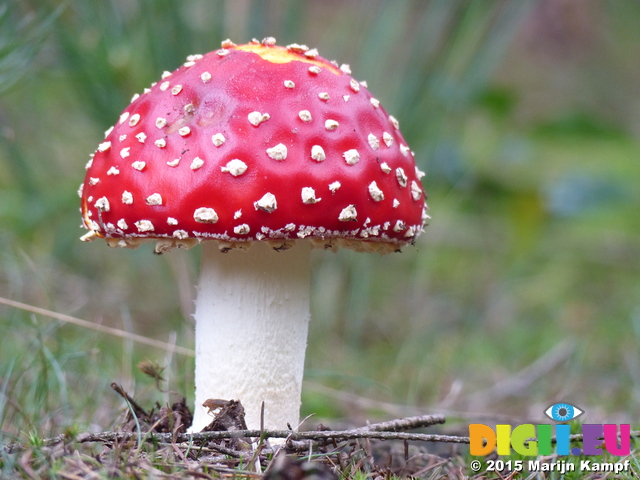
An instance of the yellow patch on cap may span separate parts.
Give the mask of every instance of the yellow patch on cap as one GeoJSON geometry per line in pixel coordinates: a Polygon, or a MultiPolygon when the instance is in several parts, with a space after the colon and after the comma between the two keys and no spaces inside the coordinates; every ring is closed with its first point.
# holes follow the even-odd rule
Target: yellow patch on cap
{"type": "Polygon", "coordinates": [[[274,46],[259,44],[243,44],[245,45],[234,46],[233,49],[254,53],[260,55],[263,59],[272,63],[283,64],[295,61],[302,62],[318,66],[328,70],[337,75],[341,75],[342,73],[339,68],[326,61],[308,57],[301,53],[296,52],[281,46],[274,46]]]}

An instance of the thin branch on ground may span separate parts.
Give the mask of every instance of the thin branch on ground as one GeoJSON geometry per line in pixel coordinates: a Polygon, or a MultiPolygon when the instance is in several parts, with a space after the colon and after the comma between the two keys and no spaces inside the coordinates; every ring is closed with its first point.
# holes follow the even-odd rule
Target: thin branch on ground
{"type": "MultiPolygon", "coordinates": [[[[244,438],[284,438],[291,442],[304,441],[308,449],[308,441],[317,442],[325,442],[329,440],[373,439],[388,440],[405,440],[429,442],[469,443],[468,437],[415,433],[408,433],[404,431],[417,429],[445,423],[444,415],[424,415],[393,420],[369,425],[354,429],[334,431],[330,430],[299,432],[288,430],[251,430],[219,431],[178,434],[147,432],[145,436],[147,442],[170,443],[206,442],[210,440],[244,438]]],[[[43,446],[53,446],[62,442],[76,441],[80,443],[96,442],[101,443],[129,442],[137,439],[136,432],[108,432],[83,433],[72,439],[63,434],[43,440],[43,446]]],[[[4,446],[5,451],[10,452],[25,448],[18,444],[4,446]]]]}
{"type": "MultiPolygon", "coordinates": [[[[445,423],[444,417],[437,415],[425,415],[394,420],[348,430],[330,430],[297,432],[289,430],[250,430],[218,431],[178,434],[147,432],[145,436],[145,441],[161,444],[175,444],[199,442],[206,442],[212,440],[247,438],[284,438],[288,441],[304,441],[306,448],[310,447],[308,441],[325,443],[331,440],[341,441],[359,439],[394,440],[449,443],[458,444],[469,444],[470,438],[463,436],[415,433],[408,433],[401,430],[410,430],[445,423]]],[[[137,440],[137,434],[133,432],[112,432],[107,431],[96,433],[81,433],[74,439],[65,434],[62,434],[42,440],[42,445],[50,447],[64,442],[93,443],[123,443],[137,440]]],[[[3,447],[7,454],[26,449],[22,444],[10,444],[3,447]]],[[[583,434],[575,434],[570,436],[570,441],[575,442],[583,440],[583,434]]],[[[631,438],[640,438],[640,430],[630,431],[631,438]]],[[[231,455],[231,451],[224,449],[225,455],[231,455]]],[[[555,437],[550,440],[555,443],[555,437]]],[[[220,446],[215,448],[220,452],[220,446]]]]}
{"type": "MultiPolygon", "coordinates": [[[[284,438],[294,441],[310,440],[315,441],[363,439],[400,440],[432,442],[461,443],[469,443],[469,437],[463,437],[446,435],[410,433],[387,431],[370,431],[357,429],[344,431],[293,432],[285,430],[266,430],[262,432],[258,430],[205,432],[206,433],[181,434],[177,435],[152,433],[147,434],[147,440],[165,443],[171,442],[184,443],[191,441],[205,441],[217,439],[244,438],[284,438]]],[[[131,432],[103,432],[92,434],[81,434],[77,439],[80,443],[93,442],[100,442],[107,443],[119,441],[131,441],[137,438],[136,434],[131,432]]]]}

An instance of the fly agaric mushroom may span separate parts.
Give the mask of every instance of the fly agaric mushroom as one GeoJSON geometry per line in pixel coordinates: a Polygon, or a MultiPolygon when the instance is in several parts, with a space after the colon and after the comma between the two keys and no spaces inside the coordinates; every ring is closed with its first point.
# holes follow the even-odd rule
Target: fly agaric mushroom
{"type": "Polygon", "coordinates": [[[419,171],[394,117],[390,116],[368,90],[365,83],[354,80],[347,67],[326,60],[304,45],[276,46],[273,37],[243,45],[225,41],[220,49],[204,55],[192,55],[177,71],[164,73],[161,80],[133,99],[92,156],[80,192],[85,241],[103,237],[110,246],[134,248],[144,242],[155,239],[157,254],[202,243],[202,263],[196,303],[196,406],[192,431],[199,431],[211,421],[203,404],[209,398],[241,400],[249,428],[258,428],[263,401],[265,428],[295,427],[299,420],[300,396],[309,317],[310,246],[333,250],[342,247],[365,252],[392,252],[413,241],[423,229],[427,209],[419,171]]]}

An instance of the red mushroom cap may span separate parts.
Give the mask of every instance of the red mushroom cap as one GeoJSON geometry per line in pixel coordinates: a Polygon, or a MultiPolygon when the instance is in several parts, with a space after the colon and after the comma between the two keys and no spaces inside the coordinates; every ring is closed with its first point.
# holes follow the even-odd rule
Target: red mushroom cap
{"type": "Polygon", "coordinates": [[[206,239],[217,239],[224,248],[247,245],[251,241],[272,240],[276,247],[289,247],[293,240],[308,238],[325,247],[345,246],[359,250],[393,251],[410,242],[422,231],[426,215],[425,196],[413,155],[400,132],[398,124],[360,82],[350,76],[348,66],[338,67],[302,45],[276,46],[273,39],[237,46],[226,40],[223,48],[207,54],[190,56],[185,64],[173,72],[165,72],[161,80],[133,100],[92,156],[81,191],[83,224],[90,231],[83,239],[106,238],[111,246],[137,246],[142,239],[160,239],[159,249],[193,244],[206,239]]]}

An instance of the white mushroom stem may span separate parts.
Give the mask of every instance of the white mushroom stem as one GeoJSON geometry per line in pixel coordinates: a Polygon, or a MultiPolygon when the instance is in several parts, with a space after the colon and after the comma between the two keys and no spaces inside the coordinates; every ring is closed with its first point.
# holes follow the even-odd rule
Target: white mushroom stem
{"type": "Polygon", "coordinates": [[[221,254],[215,242],[210,241],[202,243],[202,264],[196,304],[196,367],[195,371],[196,399],[192,432],[200,432],[213,418],[202,405],[207,399],[240,400],[245,409],[247,427],[254,430],[260,427],[261,402],[265,404],[264,427],[270,429],[286,429],[288,422],[294,429],[299,421],[302,382],[310,309],[310,245],[302,241],[289,250],[277,252],[263,242],[256,242],[246,251],[237,249],[221,254]]]}

